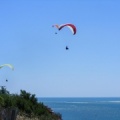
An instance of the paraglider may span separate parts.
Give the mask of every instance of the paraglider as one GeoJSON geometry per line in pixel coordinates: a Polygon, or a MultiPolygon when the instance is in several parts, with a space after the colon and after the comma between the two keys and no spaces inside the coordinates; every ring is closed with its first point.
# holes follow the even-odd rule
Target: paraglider
{"type": "Polygon", "coordinates": [[[12,69],[13,70],[14,70],[14,66],[10,64],[2,64],[4,65],[0,65],[0,69],[6,66],[12,69]]]}
{"type": "MultiPolygon", "coordinates": [[[[76,26],[70,23],[66,23],[68,24],[64,24],[58,25],[59,24],[52,25],[52,27],[56,27],[59,31],[63,29],[64,27],[68,27],[72,33],[74,35],[75,35],[77,31],[76,26]]],[[[69,49],[67,45],[66,48],[67,51],[69,49]]],[[[54,33],[57,34],[57,33],[58,32],[54,33]]]]}

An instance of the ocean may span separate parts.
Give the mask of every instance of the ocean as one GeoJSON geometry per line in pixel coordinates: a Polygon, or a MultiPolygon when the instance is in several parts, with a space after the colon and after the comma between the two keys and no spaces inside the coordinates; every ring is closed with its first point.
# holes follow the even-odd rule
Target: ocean
{"type": "Polygon", "coordinates": [[[60,113],[62,115],[62,119],[65,120],[120,120],[120,98],[38,98],[38,101],[43,103],[43,104],[48,106],[49,107],[55,112],[60,113]]]}

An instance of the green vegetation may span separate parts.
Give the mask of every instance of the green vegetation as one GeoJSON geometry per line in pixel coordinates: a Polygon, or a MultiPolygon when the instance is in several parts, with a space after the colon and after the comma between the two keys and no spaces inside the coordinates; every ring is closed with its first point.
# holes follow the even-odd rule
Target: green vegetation
{"type": "Polygon", "coordinates": [[[61,114],[53,112],[50,108],[46,106],[42,103],[37,101],[37,97],[36,99],[35,94],[31,94],[25,91],[26,90],[21,90],[19,95],[17,94],[10,94],[9,91],[8,91],[3,87],[1,87],[0,94],[0,107],[5,108],[11,108],[9,107],[13,108],[13,107],[18,109],[19,111],[19,115],[22,116],[29,118],[35,118],[42,120],[61,120],[61,114]]]}

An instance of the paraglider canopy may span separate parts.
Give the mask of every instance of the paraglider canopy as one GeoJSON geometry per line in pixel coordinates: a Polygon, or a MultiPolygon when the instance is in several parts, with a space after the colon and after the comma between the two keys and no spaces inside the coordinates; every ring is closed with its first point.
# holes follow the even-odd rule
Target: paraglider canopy
{"type": "Polygon", "coordinates": [[[0,65],[0,69],[6,66],[12,69],[13,71],[14,69],[13,65],[9,64],[2,64],[4,65],[0,65]]]}
{"type": "Polygon", "coordinates": [[[68,27],[71,31],[73,34],[74,35],[75,35],[77,31],[76,26],[70,23],[66,23],[68,24],[64,24],[58,25],[57,24],[52,26],[55,27],[59,30],[63,29],[64,27],[68,27]]]}

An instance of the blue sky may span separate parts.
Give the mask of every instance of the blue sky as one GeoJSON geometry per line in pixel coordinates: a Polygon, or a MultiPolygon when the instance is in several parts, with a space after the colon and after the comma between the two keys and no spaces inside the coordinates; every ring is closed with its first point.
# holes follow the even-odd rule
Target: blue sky
{"type": "Polygon", "coordinates": [[[23,89],[34,94],[39,97],[120,97],[120,14],[120,2],[116,0],[75,0],[17,0],[18,1],[13,0],[9,1],[0,0],[0,56],[1,54],[0,64],[9,63],[14,65],[15,69],[16,70],[12,71],[7,67],[0,70],[0,84],[6,86],[8,90],[14,93],[19,93],[20,89],[23,89]],[[67,28],[63,29],[59,32],[51,26],[54,24],[63,24],[65,23],[73,23],[77,28],[77,35],[72,35],[71,31],[67,28]],[[69,51],[64,50],[66,45],[69,45],[69,51]],[[7,78],[9,82],[4,82],[7,78]],[[56,30],[59,34],[55,35],[56,30]]]}

